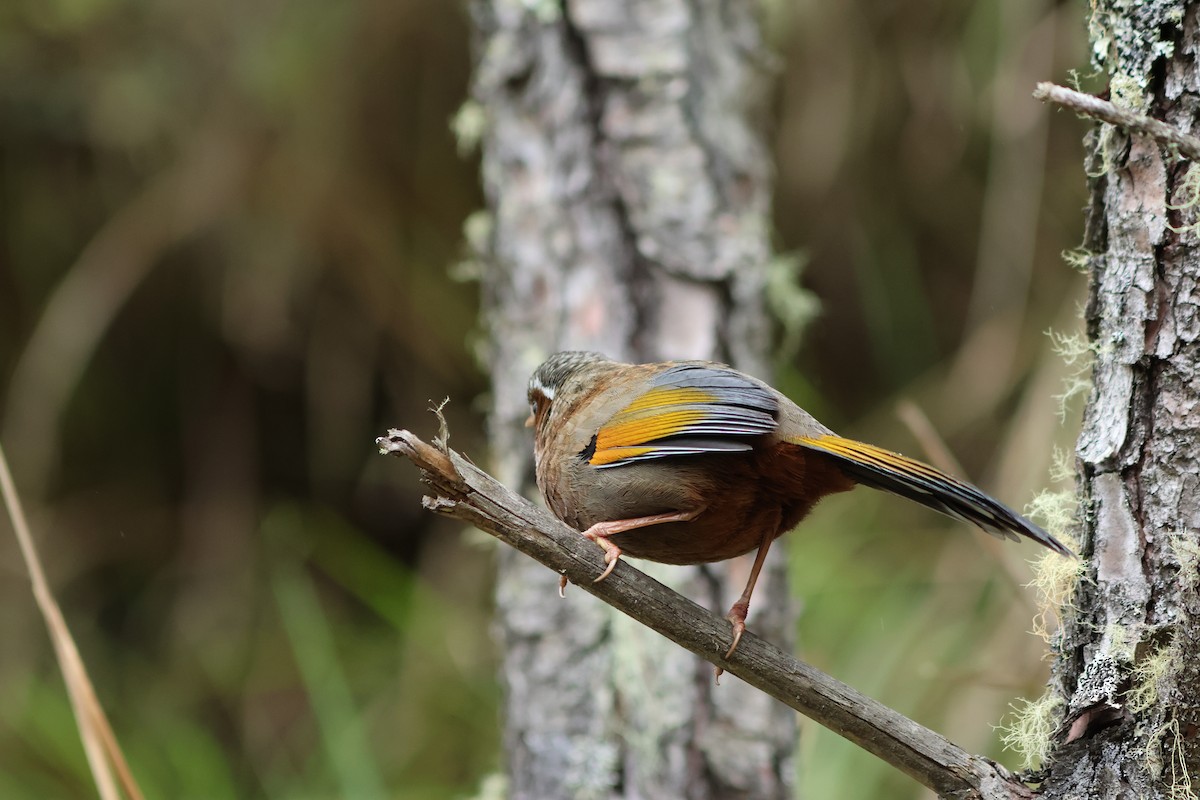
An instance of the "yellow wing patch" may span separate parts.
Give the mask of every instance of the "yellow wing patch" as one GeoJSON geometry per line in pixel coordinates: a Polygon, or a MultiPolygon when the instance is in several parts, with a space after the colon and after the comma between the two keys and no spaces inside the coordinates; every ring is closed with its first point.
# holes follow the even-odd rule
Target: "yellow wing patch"
{"type": "Polygon", "coordinates": [[[619,447],[596,452],[588,463],[598,467],[614,463],[626,459],[633,459],[651,452],[656,448],[650,447],[619,447]]]}
{"type": "Polygon", "coordinates": [[[684,387],[662,387],[648,390],[619,412],[617,417],[642,411],[658,409],[677,405],[712,402],[717,398],[711,393],[699,389],[684,387]]]}
{"type": "Polygon", "coordinates": [[[703,409],[688,406],[710,402],[716,399],[713,394],[699,389],[684,387],[666,387],[652,389],[642,394],[613,417],[612,421],[597,432],[595,450],[588,462],[594,466],[602,466],[652,453],[656,448],[644,445],[650,442],[686,431],[690,425],[706,420],[707,414],[703,409]]]}
{"type": "Polygon", "coordinates": [[[685,431],[690,425],[705,420],[706,412],[697,409],[656,411],[639,414],[629,419],[605,426],[597,433],[596,452],[613,448],[641,445],[668,436],[685,431]]]}

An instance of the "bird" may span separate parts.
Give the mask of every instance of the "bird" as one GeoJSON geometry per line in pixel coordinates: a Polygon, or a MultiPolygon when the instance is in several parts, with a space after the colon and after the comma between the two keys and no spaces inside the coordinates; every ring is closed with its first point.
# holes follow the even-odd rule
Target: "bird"
{"type": "Polygon", "coordinates": [[[711,564],[758,550],[746,586],[726,617],[732,625],[732,642],[724,657],[733,656],[745,630],[751,597],[772,541],[795,527],[822,498],[862,485],[898,495],[1007,539],[1026,537],[1066,557],[1075,554],[1043,529],[974,486],[919,461],[873,445],[841,437],[770,385],[721,363],[694,360],[636,364],[618,362],[594,351],[563,351],[550,356],[533,373],[528,384],[529,417],[525,425],[533,428],[536,484],[552,514],[603,548],[606,567],[594,581],[606,579],[624,554],[667,564],[711,564]]]}

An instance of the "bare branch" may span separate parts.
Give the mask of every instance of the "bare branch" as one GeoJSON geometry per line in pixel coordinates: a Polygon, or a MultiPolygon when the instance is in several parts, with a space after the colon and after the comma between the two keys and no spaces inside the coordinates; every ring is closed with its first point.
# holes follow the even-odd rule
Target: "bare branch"
{"type": "MultiPolygon", "coordinates": [[[[731,634],[728,622],[621,561],[609,578],[598,584],[591,582],[605,567],[602,551],[571,528],[500,484],[453,450],[436,448],[408,431],[392,430],[377,440],[381,452],[405,456],[422,470],[422,480],[432,491],[425,499],[425,507],[474,525],[533,558],[624,613],[886,761],[944,797],[965,800],[1026,800],[1034,794],[1003,768],[988,759],[971,755],[939,735],[747,632],[731,659],[724,658],[731,634]]],[[[552,584],[547,582],[547,602],[555,602],[552,584]]]]}
{"type": "Polygon", "coordinates": [[[1126,110],[1098,97],[1047,82],[1037,84],[1033,97],[1039,101],[1056,103],[1082,114],[1117,126],[1129,132],[1149,136],[1164,145],[1176,148],[1179,154],[1193,161],[1200,161],[1200,138],[1194,137],[1162,121],[1126,110]]]}

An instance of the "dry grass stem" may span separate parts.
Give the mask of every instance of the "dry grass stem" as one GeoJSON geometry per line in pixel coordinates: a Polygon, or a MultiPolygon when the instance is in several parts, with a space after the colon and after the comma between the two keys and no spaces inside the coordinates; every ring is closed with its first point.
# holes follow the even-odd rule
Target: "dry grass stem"
{"type": "Polygon", "coordinates": [[[45,620],[64,679],[86,756],[102,800],[120,800],[119,786],[129,800],[143,800],[143,795],[130,770],[88,676],[85,666],[59,607],[49,587],[2,447],[0,447],[0,488],[25,562],[30,575],[34,597],[45,620]]]}

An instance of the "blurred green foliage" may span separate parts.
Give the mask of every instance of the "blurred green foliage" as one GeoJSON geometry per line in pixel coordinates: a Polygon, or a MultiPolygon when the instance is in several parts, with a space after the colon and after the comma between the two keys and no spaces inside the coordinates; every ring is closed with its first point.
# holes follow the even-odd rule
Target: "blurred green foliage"
{"type": "MultiPolygon", "coordinates": [[[[448,277],[462,257],[462,224],[481,204],[475,162],[458,154],[450,124],[467,94],[470,36],[464,7],[435,0],[388,0],[188,3],[177,0],[14,0],[0,5],[0,433],[31,511],[48,572],[134,769],[149,797],[464,797],[500,765],[487,546],[422,511],[412,469],[376,455],[370,442],[390,424],[432,429],[426,406],[446,396],[455,443],[478,457],[484,451],[477,403],[485,388],[467,341],[478,330],[476,288],[448,277]]],[[[1018,507],[1044,482],[1051,441],[1071,443],[1053,412],[1061,367],[1041,332],[1074,325],[1079,279],[1057,256],[1078,241],[1083,193],[1077,126],[1028,100],[1034,80],[1060,77],[1084,58],[1081,8],[1037,2],[765,3],[768,33],[781,58],[772,133],[779,173],[776,220],[781,251],[804,250],[802,279],[824,306],[794,362],[781,364],[779,384],[836,429],[928,456],[896,420],[894,402],[907,397],[925,411],[975,478],[1018,507]]],[[[991,552],[981,537],[891,499],[860,493],[829,501],[791,542],[806,658],[973,749],[1000,756],[992,728],[1015,696],[1038,693],[1043,643],[1025,634],[1032,616],[1018,547],[991,552]]],[[[11,537],[1,535],[0,797],[88,797],[91,782],[47,638],[11,537]]],[[[915,797],[912,783],[829,734],[806,728],[798,772],[804,796],[915,797]]]]}

